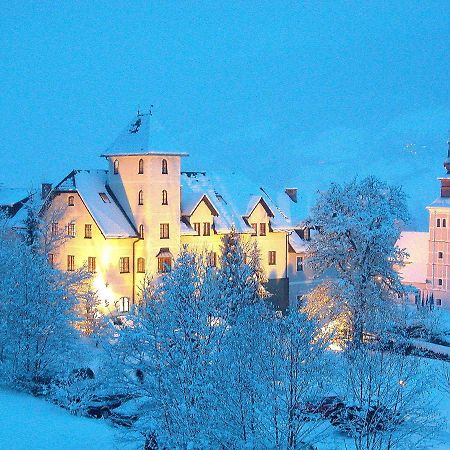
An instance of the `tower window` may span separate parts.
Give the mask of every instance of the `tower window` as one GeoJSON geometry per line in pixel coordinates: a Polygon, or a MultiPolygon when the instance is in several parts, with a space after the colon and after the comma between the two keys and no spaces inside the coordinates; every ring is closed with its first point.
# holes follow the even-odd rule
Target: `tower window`
{"type": "Polygon", "coordinates": [[[143,196],[143,192],[141,189],[138,194],[138,205],[143,205],[144,203],[143,196]]]}
{"type": "Polygon", "coordinates": [[[441,259],[443,258],[443,252],[438,252],[438,258],[441,259]]]}
{"type": "Polygon", "coordinates": [[[88,257],[88,272],[93,273],[97,272],[96,271],[96,257],[88,257]]]}
{"type": "Polygon", "coordinates": [[[119,172],[119,161],[117,160],[115,160],[113,164],[113,168],[114,174],[118,174],[119,172]]]}
{"type": "Polygon", "coordinates": [[[436,305],[438,306],[442,306],[442,300],[438,298],[437,300],[436,298],[436,305]]]}
{"type": "Polygon", "coordinates": [[[164,223],[160,224],[160,239],[169,239],[169,224],[167,223],[164,223]]]}
{"type": "Polygon", "coordinates": [[[121,257],[119,260],[119,269],[120,273],[129,273],[129,257],[121,257]]]}
{"type": "Polygon", "coordinates": [[[90,224],[85,224],[85,239],[91,239],[92,237],[92,225],[90,224]]]}
{"type": "Polygon", "coordinates": [[[436,221],[436,227],[440,227],[441,225],[441,219],[438,218],[436,221]]]}
{"type": "Polygon", "coordinates": [[[442,219],[442,227],[446,227],[446,219],[444,219],[446,218],[442,219]]]}
{"type": "Polygon", "coordinates": [[[162,174],[168,174],[167,160],[165,159],[163,159],[162,162],[162,174]]]}
{"type": "Polygon", "coordinates": [[[144,225],[141,224],[139,227],[139,237],[140,239],[144,239],[144,225]]]}
{"type": "Polygon", "coordinates": [[[73,271],[75,270],[74,265],[75,267],[74,260],[75,256],[73,255],[68,255],[67,258],[67,271],[73,271]]]}
{"type": "Polygon", "coordinates": [[[138,174],[143,174],[144,172],[144,163],[143,159],[140,159],[138,165],[138,174]]]}
{"type": "Polygon", "coordinates": [[[442,279],[438,279],[438,285],[441,286],[443,285],[443,280],[442,279]]]}
{"type": "Polygon", "coordinates": [[[68,206],[74,206],[74,195],[73,197],[72,195],[68,197],[68,206]]]}
{"type": "Polygon", "coordinates": [[[268,264],[271,265],[275,265],[276,263],[276,251],[269,251],[268,254],[268,264]]]}
{"type": "Polygon", "coordinates": [[[141,257],[140,256],[137,260],[137,272],[140,273],[145,273],[145,259],[141,257]]]}
{"type": "Polygon", "coordinates": [[[168,191],[164,190],[162,192],[162,205],[168,205],[168,201],[167,192],[168,191]]]}

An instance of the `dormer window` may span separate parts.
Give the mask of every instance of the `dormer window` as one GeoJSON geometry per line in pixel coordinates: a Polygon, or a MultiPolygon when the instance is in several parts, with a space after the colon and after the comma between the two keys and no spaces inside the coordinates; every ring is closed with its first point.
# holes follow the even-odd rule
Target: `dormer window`
{"type": "Polygon", "coordinates": [[[104,203],[109,203],[111,202],[109,198],[106,193],[102,193],[104,192],[100,193],[99,194],[100,197],[104,203]]]}
{"type": "Polygon", "coordinates": [[[162,193],[162,205],[168,205],[167,191],[165,190],[163,190],[162,193]]]}
{"type": "Polygon", "coordinates": [[[138,194],[138,205],[143,205],[144,203],[143,196],[143,192],[141,189],[138,194]]]}
{"type": "Polygon", "coordinates": [[[167,160],[165,159],[163,159],[162,162],[162,174],[168,174],[167,160]]]}
{"type": "Polygon", "coordinates": [[[115,160],[113,164],[113,168],[114,174],[118,174],[119,172],[119,161],[117,160],[115,160]]]}
{"type": "Polygon", "coordinates": [[[143,159],[140,159],[138,165],[138,174],[143,174],[144,172],[144,163],[143,159]]]}
{"type": "Polygon", "coordinates": [[[72,195],[68,197],[68,206],[74,206],[74,195],[73,197],[72,195]]]}

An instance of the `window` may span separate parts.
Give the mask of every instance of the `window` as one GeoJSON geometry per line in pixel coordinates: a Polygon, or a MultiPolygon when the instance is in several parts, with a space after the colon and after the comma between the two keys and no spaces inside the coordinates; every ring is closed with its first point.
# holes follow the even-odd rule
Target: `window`
{"type": "Polygon", "coordinates": [[[216,267],[217,265],[217,253],[215,252],[210,252],[208,256],[208,262],[211,267],[216,267]]]}
{"type": "Polygon", "coordinates": [[[67,271],[74,271],[75,269],[75,264],[74,255],[68,255],[67,258],[67,271]]]}
{"type": "Polygon", "coordinates": [[[138,165],[138,174],[143,174],[144,172],[144,163],[143,159],[140,159],[138,165]]]}
{"type": "Polygon", "coordinates": [[[129,257],[121,257],[119,261],[119,269],[120,273],[129,273],[129,257]]]}
{"type": "Polygon", "coordinates": [[[58,235],[58,224],[57,222],[53,222],[51,226],[51,234],[54,236],[58,235]]]}
{"type": "Polygon", "coordinates": [[[88,272],[92,273],[96,273],[96,257],[88,257],[88,272]]]}
{"type": "Polygon", "coordinates": [[[99,194],[99,195],[104,203],[109,203],[111,202],[109,198],[106,193],[102,193],[104,192],[100,193],[99,194]]]}
{"type": "Polygon", "coordinates": [[[260,236],[266,236],[266,223],[260,223],[260,236]]]}
{"type": "Polygon", "coordinates": [[[211,226],[209,222],[204,222],[203,225],[203,235],[205,236],[209,236],[210,234],[210,230],[211,226]]]}
{"type": "Polygon", "coordinates": [[[121,297],[119,301],[119,306],[118,308],[120,313],[125,313],[129,312],[130,301],[128,297],[121,297]]]}
{"type": "Polygon", "coordinates": [[[276,263],[276,251],[269,251],[268,256],[268,264],[271,265],[275,265],[276,263]]]}
{"type": "Polygon", "coordinates": [[[160,239],[169,239],[169,224],[167,223],[162,223],[164,224],[160,224],[160,239]]]}
{"type": "Polygon", "coordinates": [[[161,273],[165,273],[170,272],[171,268],[172,261],[170,257],[159,257],[158,260],[158,272],[161,273]]]}
{"type": "Polygon", "coordinates": [[[50,267],[54,268],[54,254],[50,253],[48,255],[48,263],[50,267]]]}
{"type": "Polygon", "coordinates": [[[138,205],[142,205],[144,204],[143,197],[143,192],[141,189],[138,194],[138,205]]]}
{"type": "Polygon", "coordinates": [[[446,227],[446,219],[444,219],[446,218],[442,219],[442,227],[446,227]]]}
{"type": "Polygon", "coordinates": [[[257,231],[258,225],[257,223],[252,223],[251,226],[253,229],[252,236],[256,236],[257,235],[257,231]]]}
{"type": "Polygon", "coordinates": [[[167,160],[165,159],[163,159],[162,162],[162,174],[168,174],[167,160]]]}
{"type": "Polygon", "coordinates": [[[310,229],[308,228],[304,228],[303,232],[303,236],[304,240],[310,240],[310,229]]]}
{"type": "Polygon", "coordinates": [[[162,192],[162,205],[168,205],[167,192],[168,191],[164,190],[162,192]]]}
{"type": "Polygon", "coordinates": [[[436,222],[436,227],[440,227],[441,226],[441,222],[440,219],[437,219],[436,222]]]}
{"type": "Polygon", "coordinates": [[[75,223],[72,222],[67,225],[67,235],[70,237],[75,237],[75,223]]]}
{"type": "Polygon", "coordinates": [[[443,280],[442,279],[438,279],[438,285],[441,286],[443,285],[443,280]]]}
{"type": "Polygon", "coordinates": [[[195,230],[197,236],[200,236],[200,223],[195,223],[193,224],[194,232],[195,230]]]}
{"type": "Polygon", "coordinates": [[[298,256],[296,260],[296,268],[297,272],[303,271],[303,258],[302,256],[298,256]]]}
{"type": "Polygon", "coordinates": [[[443,258],[443,252],[438,252],[438,258],[441,259],[443,258]]]}
{"type": "Polygon", "coordinates": [[[68,206],[74,206],[74,195],[73,197],[72,195],[68,197],[68,206]]]}
{"type": "Polygon", "coordinates": [[[139,227],[139,237],[140,239],[144,239],[144,225],[141,224],[139,227]]]}
{"type": "Polygon", "coordinates": [[[92,225],[90,224],[85,224],[85,239],[91,239],[92,237],[92,225]]]}
{"type": "Polygon", "coordinates": [[[140,256],[137,260],[137,272],[140,273],[145,273],[145,259],[141,257],[140,256]]]}
{"type": "Polygon", "coordinates": [[[442,306],[442,300],[438,298],[437,300],[436,298],[436,305],[438,306],[442,306]]]}
{"type": "Polygon", "coordinates": [[[114,174],[118,174],[119,172],[119,161],[117,160],[115,160],[113,164],[114,172],[114,174]]]}

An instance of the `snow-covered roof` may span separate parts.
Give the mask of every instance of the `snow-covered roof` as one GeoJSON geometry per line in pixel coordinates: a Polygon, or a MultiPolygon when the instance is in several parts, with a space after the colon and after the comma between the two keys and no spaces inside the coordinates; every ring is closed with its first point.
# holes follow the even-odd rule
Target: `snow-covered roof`
{"type": "Polygon", "coordinates": [[[21,188],[8,188],[0,187],[0,206],[12,206],[28,198],[30,194],[28,190],[21,188]]]}
{"type": "Polygon", "coordinates": [[[446,208],[450,207],[450,197],[439,197],[430,204],[427,208],[446,208]]]}
{"type": "Polygon", "coordinates": [[[103,234],[107,238],[118,238],[137,237],[136,231],[113,195],[108,189],[106,185],[107,177],[107,171],[97,170],[75,170],[59,184],[55,187],[55,191],[71,191],[78,192],[83,202],[103,234]]]}
{"type": "Polygon", "coordinates": [[[199,201],[206,197],[218,214],[214,219],[214,226],[217,233],[221,234],[229,232],[233,225],[239,233],[254,233],[252,229],[245,219],[253,210],[259,202],[263,202],[264,206],[269,210],[270,224],[273,231],[290,231],[296,227],[288,214],[281,208],[279,200],[284,196],[289,202],[293,203],[287,195],[270,194],[268,189],[259,187],[240,174],[228,173],[221,175],[208,175],[204,172],[182,172],[181,176],[182,194],[181,207],[182,215],[187,216],[194,210],[199,201]]]}
{"type": "Polygon", "coordinates": [[[295,253],[305,253],[307,250],[308,245],[307,241],[303,239],[294,231],[295,232],[290,233],[289,238],[289,243],[295,253]]]}
{"type": "Polygon", "coordinates": [[[400,268],[399,272],[402,277],[403,282],[410,283],[425,283],[427,274],[428,246],[429,236],[429,232],[417,232],[403,231],[400,237],[396,244],[399,248],[404,249],[408,252],[409,256],[404,267],[400,268]]]}
{"type": "Polygon", "coordinates": [[[169,135],[161,124],[150,114],[142,114],[138,113],[120,134],[102,156],[115,156],[138,155],[148,154],[161,155],[170,155],[187,156],[187,153],[178,151],[180,146],[174,142],[173,137],[169,135]]]}

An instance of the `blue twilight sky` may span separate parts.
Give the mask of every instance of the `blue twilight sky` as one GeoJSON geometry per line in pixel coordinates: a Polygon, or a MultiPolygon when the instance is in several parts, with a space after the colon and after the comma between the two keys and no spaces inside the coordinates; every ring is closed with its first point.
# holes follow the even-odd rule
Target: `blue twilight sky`
{"type": "Polygon", "coordinates": [[[238,170],[263,183],[298,186],[308,204],[314,201],[314,192],[332,181],[373,172],[385,180],[404,184],[409,195],[414,227],[424,228],[426,221],[424,206],[436,197],[450,122],[450,0],[443,1],[206,1],[158,1],[108,2],[68,1],[14,2],[2,0],[0,20],[0,184],[27,187],[42,181],[58,182],[70,169],[104,167],[98,155],[110,144],[136,111],[154,105],[154,112],[170,139],[192,155],[183,162],[186,169],[238,170]]]}

